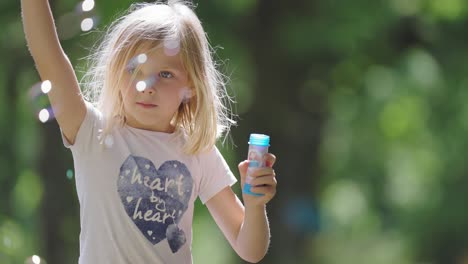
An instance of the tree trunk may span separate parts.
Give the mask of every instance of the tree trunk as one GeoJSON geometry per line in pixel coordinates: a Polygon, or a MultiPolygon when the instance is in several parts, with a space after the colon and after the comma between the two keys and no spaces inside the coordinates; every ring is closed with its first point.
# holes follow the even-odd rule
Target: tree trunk
{"type": "MultiPolygon", "coordinates": [[[[319,147],[321,139],[321,131],[325,117],[325,110],[326,96],[319,92],[314,95],[313,105],[306,111],[300,101],[301,90],[310,76],[314,63],[313,57],[301,63],[297,59],[288,55],[288,47],[281,46],[286,42],[277,41],[282,37],[277,35],[281,23],[280,19],[295,11],[301,12],[301,7],[306,6],[309,0],[295,1],[293,6],[291,2],[278,1],[259,1],[255,12],[240,28],[243,32],[238,35],[244,35],[255,65],[256,82],[254,86],[254,100],[253,107],[245,116],[241,116],[241,123],[235,133],[237,138],[247,138],[249,133],[254,132],[271,134],[271,144],[270,151],[276,155],[278,160],[274,167],[277,175],[278,183],[278,190],[277,195],[268,206],[268,211],[272,233],[271,247],[263,263],[302,263],[303,259],[302,252],[306,252],[308,231],[303,229],[303,225],[296,226],[297,221],[303,221],[295,217],[301,215],[301,206],[306,205],[306,209],[315,208],[314,201],[320,172],[319,159],[319,147]]],[[[247,153],[247,148],[246,144],[239,144],[240,153],[247,153]]],[[[308,32],[303,32],[306,37],[308,32]]],[[[306,13],[302,15],[311,15],[306,13]]]]}

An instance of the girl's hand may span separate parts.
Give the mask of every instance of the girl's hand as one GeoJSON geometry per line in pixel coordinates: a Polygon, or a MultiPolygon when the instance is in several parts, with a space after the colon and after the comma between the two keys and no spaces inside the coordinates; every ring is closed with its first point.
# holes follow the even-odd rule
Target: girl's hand
{"type": "MultiPolygon", "coordinates": [[[[268,153],[264,155],[266,167],[259,168],[252,173],[251,177],[254,178],[249,182],[252,186],[251,191],[255,193],[263,194],[263,196],[255,196],[243,193],[244,207],[257,206],[264,206],[275,196],[276,192],[276,188],[277,184],[275,171],[272,168],[276,160],[275,154],[268,153]]],[[[246,160],[238,164],[239,171],[241,176],[241,184],[242,190],[245,183],[247,170],[249,162],[250,161],[246,160]]]]}

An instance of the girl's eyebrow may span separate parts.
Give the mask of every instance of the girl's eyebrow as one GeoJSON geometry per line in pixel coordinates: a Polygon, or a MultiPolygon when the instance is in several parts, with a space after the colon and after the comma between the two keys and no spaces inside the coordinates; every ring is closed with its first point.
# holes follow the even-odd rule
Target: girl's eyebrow
{"type": "MultiPolygon", "coordinates": [[[[151,67],[151,71],[153,72],[164,71],[173,71],[179,74],[183,73],[183,69],[177,66],[168,64],[162,64],[164,65],[159,65],[156,67],[154,67],[158,69],[156,70],[152,70],[155,69],[151,67]]],[[[143,66],[143,64],[141,68],[145,68],[143,66]]]]}
{"type": "Polygon", "coordinates": [[[163,70],[166,70],[173,71],[180,74],[181,72],[182,74],[182,70],[177,67],[164,66],[160,68],[163,70]]]}
{"type": "Polygon", "coordinates": [[[150,70],[151,72],[155,72],[163,70],[173,71],[177,73],[181,74],[185,71],[184,70],[183,66],[180,61],[174,61],[171,59],[162,58],[159,62],[157,61],[152,61],[148,52],[144,52],[142,53],[137,53],[140,55],[135,55],[131,61],[130,60],[128,64],[132,65],[132,62],[138,67],[142,70],[150,70]],[[141,64],[137,62],[137,57],[142,54],[148,55],[147,60],[146,60],[142,63],[141,64]]]}

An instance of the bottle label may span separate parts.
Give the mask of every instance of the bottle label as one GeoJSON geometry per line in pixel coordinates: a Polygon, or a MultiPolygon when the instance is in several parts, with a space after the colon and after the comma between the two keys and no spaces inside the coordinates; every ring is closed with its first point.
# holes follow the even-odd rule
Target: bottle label
{"type": "Polygon", "coordinates": [[[250,183],[253,178],[250,176],[253,172],[259,168],[267,166],[266,165],[265,158],[265,154],[268,153],[268,146],[264,146],[254,145],[250,144],[249,147],[248,155],[249,165],[247,170],[246,179],[243,190],[244,193],[256,196],[263,196],[263,194],[260,194],[251,192],[251,188],[252,186],[250,183]]]}

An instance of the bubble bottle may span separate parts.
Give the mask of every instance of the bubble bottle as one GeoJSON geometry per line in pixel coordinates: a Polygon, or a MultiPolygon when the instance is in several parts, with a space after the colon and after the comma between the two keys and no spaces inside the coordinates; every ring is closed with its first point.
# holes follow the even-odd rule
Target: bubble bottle
{"type": "Polygon", "coordinates": [[[253,178],[250,175],[257,169],[266,166],[264,157],[268,152],[268,150],[270,139],[269,135],[259,134],[251,134],[249,141],[249,148],[248,155],[249,165],[247,171],[246,178],[243,189],[243,193],[255,196],[263,196],[263,194],[253,193],[251,190],[252,185],[250,183],[253,178]]]}

